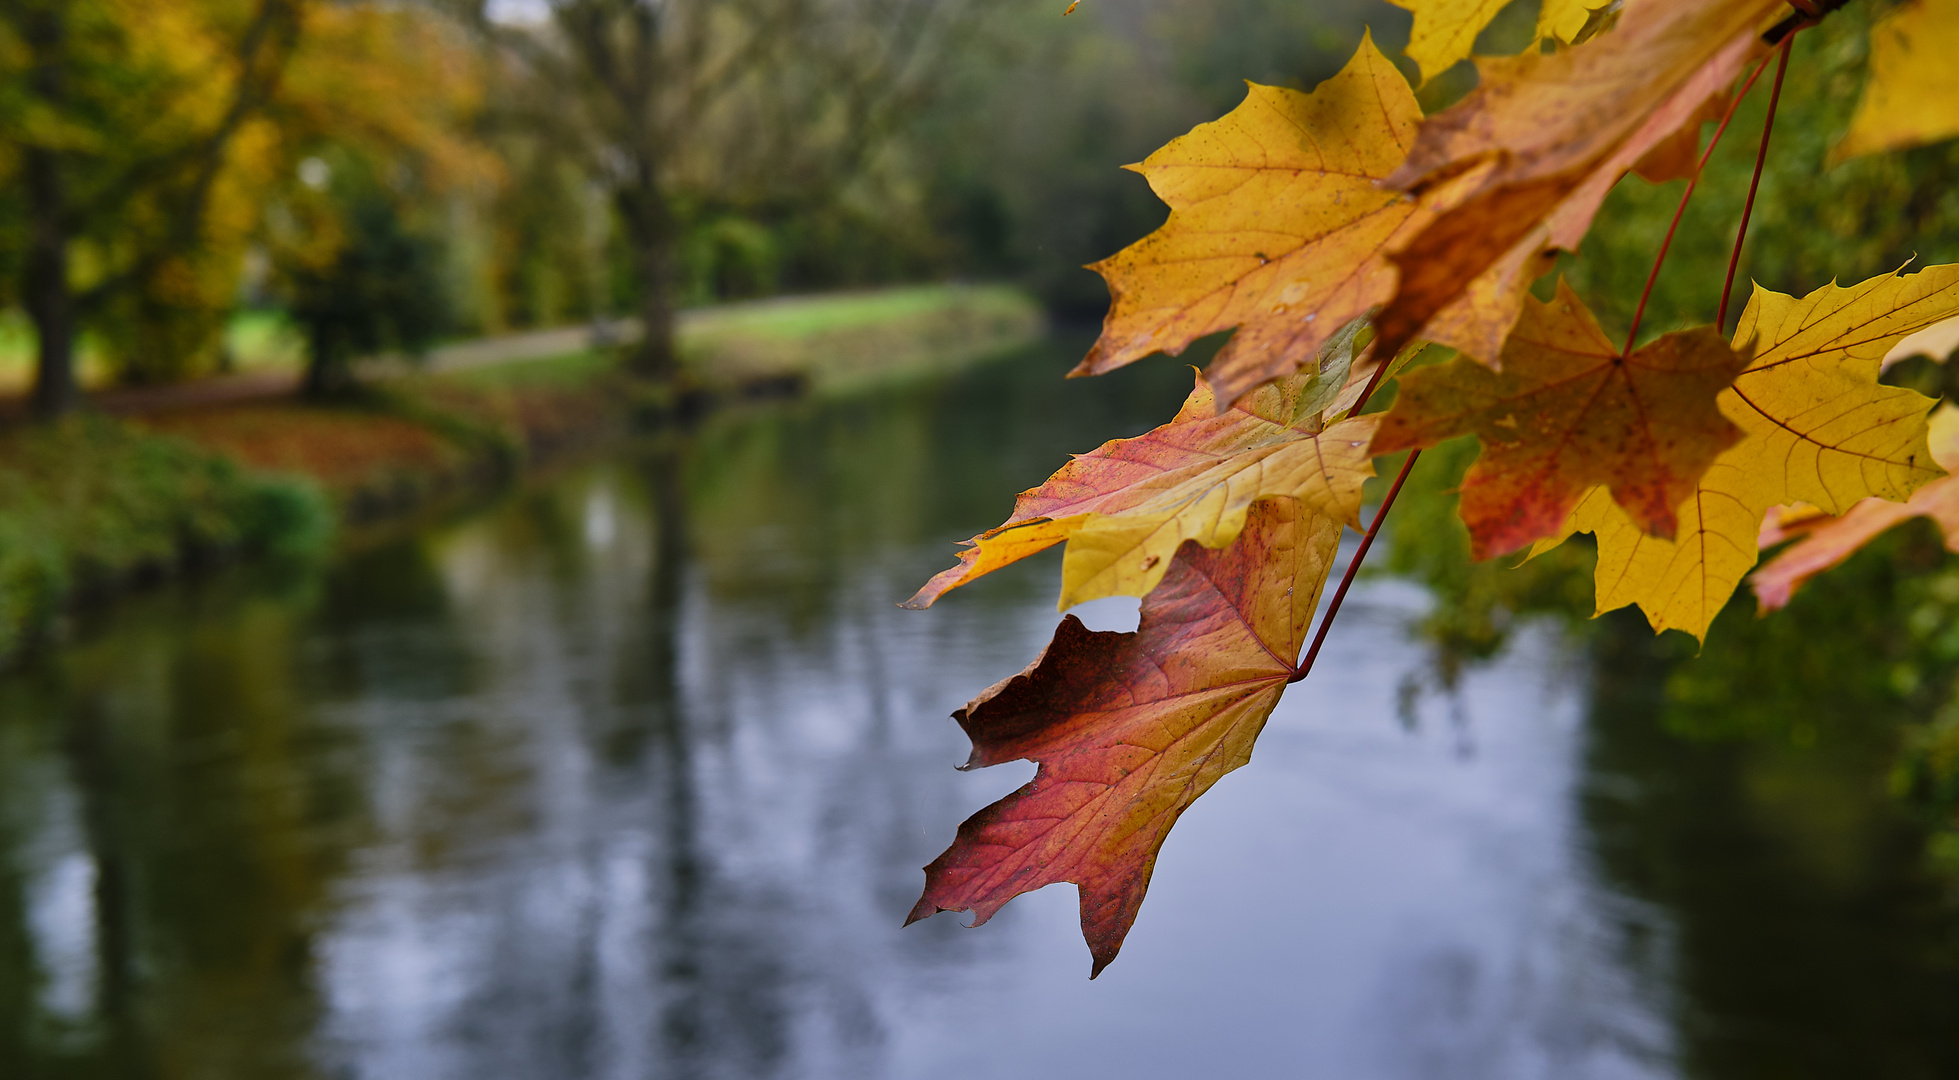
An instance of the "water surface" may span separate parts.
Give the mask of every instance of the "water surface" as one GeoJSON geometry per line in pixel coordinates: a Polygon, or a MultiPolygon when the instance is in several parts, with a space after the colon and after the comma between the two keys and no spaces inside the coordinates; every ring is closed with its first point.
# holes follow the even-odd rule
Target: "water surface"
{"type": "MultiPolygon", "coordinates": [[[[454,1078],[1228,1076],[1370,1078],[1954,1077],[1952,927],[1915,874],[1913,835],[1861,772],[1683,741],[1660,729],[1652,673],[1539,625],[1445,691],[1409,625],[1429,601],[1416,584],[1379,579],[1358,590],[1313,677],[1286,695],[1252,762],[1199,802],[1168,839],[1148,901],[1120,959],[1092,984],[1068,886],[1021,898],[978,931],[947,914],[901,930],[923,874],[963,817],[1029,778],[1028,764],[957,773],[966,745],[947,713],[1035,656],[1053,629],[1057,562],[1040,557],[914,613],[893,606],[1072,451],[1143,430],[1173,412],[1189,376],[1168,362],[1066,384],[1064,346],[932,384],[719,419],[700,431],[562,470],[491,503],[309,573],[250,571],[143,598],[95,620],[70,644],[0,686],[0,1072],[30,1077],[454,1078]]],[[[1134,621],[1118,602],[1087,612],[1094,626],[1134,621]]]]}

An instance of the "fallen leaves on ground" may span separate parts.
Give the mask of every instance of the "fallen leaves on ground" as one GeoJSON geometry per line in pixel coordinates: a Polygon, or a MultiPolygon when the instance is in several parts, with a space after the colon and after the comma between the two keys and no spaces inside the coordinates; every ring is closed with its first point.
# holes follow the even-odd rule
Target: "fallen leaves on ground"
{"type": "Polygon", "coordinates": [[[1749,366],[1719,398],[1720,411],[1744,431],[1744,438],[1716,458],[1690,496],[1676,507],[1678,530],[1673,541],[1647,535],[1598,487],[1586,493],[1565,523],[1562,535],[1539,543],[1539,552],[1577,531],[1597,536],[1596,605],[1599,612],[1637,603],[1657,632],[1672,627],[1700,637],[1757,559],[1759,529],[1770,507],[1807,502],[1831,514],[1843,514],[1868,496],[1900,502],[1943,474],[1928,446],[1926,416],[1933,402],[1914,391],[1878,383],[1879,362],[1905,336],[1959,313],[1959,265],[1944,265],[1907,275],[1882,275],[1849,287],[1827,285],[1799,299],[1757,287],[1736,331],[1736,348],[1753,356],[1749,366]]]}
{"type": "MultiPolygon", "coordinates": [[[[1320,416],[1338,381],[1302,375],[1258,389],[1219,416],[1208,387],[1201,379],[1174,420],[1139,437],[1112,441],[1073,460],[1039,486],[1021,494],[1007,523],[974,537],[956,565],[931,579],[904,607],[926,608],[945,592],[1065,540],[1060,609],[1109,595],[1146,595],[1168,571],[1172,556],[1186,540],[1221,549],[1237,536],[1254,501],[1271,496],[1295,496],[1319,514],[1357,525],[1362,483],[1374,473],[1368,447],[1378,416],[1345,419],[1320,429],[1320,416]]],[[[1346,353],[1336,348],[1328,360],[1328,376],[1347,370],[1346,353]]]]}
{"type": "Polygon", "coordinates": [[[1616,29],[1572,49],[1478,60],[1481,84],[1458,104],[1424,120],[1407,160],[1386,182],[1447,208],[1391,254],[1400,276],[1393,298],[1376,319],[1381,351],[1391,353],[1419,337],[1451,346],[1478,360],[1494,363],[1532,282],[1549,268],[1553,251],[1575,250],[1612,186],[1650,152],[1691,126],[1696,140],[1707,100],[1731,87],[1744,66],[1763,49],[1756,34],[1767,17],[1784,8],[1782,0],[1709,0],[1703,3],[1640,3],[1626,10],[1616,29]]]}
{"type": "Polygon", "coordinates": [[[1101,374],[1158,351],[1176,355],[1199,337],[1238,327],[1206,374],[1221,409],[1264,381],[1311,366],[1322,345],[1346,324],[1387,300],[1394,290],[1395,272],[1382,252],[1423,226],[1430,216],[1417,201],[1377,185],[1403,162],[1421,114],[1405,78],[1368,38],[1341,72],[1309,93],[1252,84],[1243,103],[1220,120],[1200,125],[1135,166],[1172,210],[1167,223],[1146,238],[1092,267],[1107,280],[1113,299],[1101,336],[1074,374],[1101,374]]]}
{"type": "Polygon", "coordinates": [[[1562,281],[1548,304],[1527,297],[1519,321],[1504,346],[1500,373],[1464,357],[1402,376],[1400,393],[1375,436],[1372,452],[1385,455],[1475,433],[1484,451],[1465,477],[1460,508],[1477,559],[1508,553],[1556,533],[1587,488],[1602,484],[1642,531],[1667,538],[1675,534],[1674,506],[1689,495],[1714,458],[1739,439],[1742,431],[1721,415],[1715,400],[1745,365],[1712,326],[1664,336],[1624,358],[1569,286],[1562,281]]]}
{"type": "Polygon", "coordinates": [[[1064,618],[1050,646],[1030,667],[980,695],[954,716],[974,742],[968,769],[1025,758],[1040,765],[1033,781],[965,821],[950,848],[926,868],[926,888],[907,922],[948,910],[973,911],[978,926],[1014,896],[1062,881],[1079,885],[1082,928],[1098,974],[1114,958],[1140,907],[1161,845],[1180,814],[1226,773],[1248,762],[1255,739],[1286,686],[1336,553],[1343,524],[1287,498],[1260,500],[1232,547],[1218,552],[1189,541],[1181,546],[1161,583],[1143,602],[1138,630],[1127,633],[1089,631],[1072,615],[1064,618]]]}
{"type": "Polygon", "coordinates": [[[1865,154],[1906,148],[1959,136],[1959,66],[1953,62],[1959,51],[1959,4],[1946,0],[1915,0],[1891,10],[1872,29],[1870,39],[1870,76],[1847,135],[1830,153],[1835,162],[1865,154]]]}

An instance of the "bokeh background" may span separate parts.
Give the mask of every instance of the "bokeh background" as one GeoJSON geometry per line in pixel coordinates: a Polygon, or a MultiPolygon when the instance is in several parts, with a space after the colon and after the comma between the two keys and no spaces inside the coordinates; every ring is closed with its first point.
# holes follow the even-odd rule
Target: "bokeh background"
{"type": "MultiPolygon", "coordinates": [[[[1021,897],[983,929],[899,924],[960,819],[1029,778],[1025,763],[968,774],[951,709],[1034,657],[1052,632],[1058,559],[1033,558],[918,613],[894,606],[1071,454],[1168,420],[1215,341],[1093,380],[1066,381],[1108,302],[1088,264],[1149,233],[1165,210],[1126,164],[1237,104],[1246,79],[1310,90],[1371,35],[1398,57],[1409,15],[1380,0],[1085,0],[1065,17],[1060,0],[9,0],[0,31],[0,1076],[35,1078],[367,1078],[1240,1076],[1374,1078],[1928,1078],[1959,1076],[1959,569],[1929,522],[1903,525],[1764,620],[1743,589],[1701,647],[1624,611],[1593,619],[1585,538],[1520,567],[1470,563],[1453,502],[1473,441],[1426,454],[1314,677],[1289,691],[1253,759],[1182,819],[1122,958],[1092,984],[1068,888],[1021,897]]],[[[1959,147],[1829,162],[1863,85],[1869,25],[1889,4],[1859,0],[1798,39],[1742,273],[1787,293],[1959,257],[1959,147]]],[[[1765,110],[1759,89],[1714,157],[1655,290],[1648,334],[1711,321],[1765,110]]],[[[1682,189],[1628,178],[1564,273],[1622,331],[1682,189]]],[[[1522,48],[1537,4],[1516,0],[1483,35],[1486,53],[1522,48]]],[[[1944,356],[1920,355],[1886,375],[1938,397],[1951,385],[1944,356]]],[[[1466,64],[1419,91],[1434,110],[1475,84],[1466,64]]],[[[1134,625],[1133,601],[1079,610],[1098,629],[1134,625]]]]}

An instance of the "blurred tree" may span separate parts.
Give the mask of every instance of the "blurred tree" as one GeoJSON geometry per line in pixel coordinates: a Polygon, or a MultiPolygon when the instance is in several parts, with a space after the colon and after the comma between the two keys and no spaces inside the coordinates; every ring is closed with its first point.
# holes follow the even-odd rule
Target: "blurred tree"
{"type": "Polygon", "coordinates": [[[687,221],[702,208],[734,205],[816,207],[835,204],[843,192],[877,173],[879,155],[902,122],[932,97],[936,65],[971,24],[976,6],[963,0],[548,0],[549,22],[537,25],[496,21],[486,0],[462,0],[476,24],[533,91],[512,96],[536,123],[575,148],[586,171],[607,192],[631,261],[636,312],[645,330],[632,366],[651,380],[669,384],[679,375],[672,334],[687,221]]]}
{"type": "Polygon", "coordinates": [[[503,173],[498,160],[474,129],[485,90],[479,59],[464,30],[427,7],[377,3],[323,5],[308,14],[305,37],[265,120],[278,135],[276,178],[245,202],[263,220],[258,234],[270,259],[273,282],[307,339],[305,390],[315,397],[343,392],[352,385],[352,359],[368,353],[393,349],[416,355],[453,324],[456,306],[447,245],[440,239],[462,207],[491,200],[503,173]]]}
{"type": "MultiPolygon", "coordinates": [[[[311,0],[25,0],[0,6],[0,122],[24,134],[0,157],[0,264],[17,270],[20,298],[40,336],[35,403],[41,416],[58,415],[75,403],[75,342],[85,328],[102,344],[125,381],[150,382],[182,377],[218,352],[248,251],[299,188],[297,166],[331,146],[397,164],[437,194],[494,175],[494,167],[469,132],[482,86],[466,37],[423,5],[311,0]]],[[[315,268],[335,257],[308,244],[315,268]]],[[[322,236],[361,235],[359,227],[322,236]]]]}
{"type": "Polygon", "coordinates": [[[1407,37],[1407,12],[1370,0],[1124,0],[1120,3],[1085,3],[1064,20],[1065,3],[989,4],[990,48],[968,43],[938,71],[944,89],[908,140],[926,175],[923,186],[942,265],[959,272],[987,276],[1013,274],[1062,317],[1100,319],[1108,289],[1084,264],[1109,256],[1162,223],[1166,209],[1139,176],[1122,170],[1180,133],[1229,111],[1244,95],[1246,81],[1306,89],[1335,72],[1359,42],[1366,21],[1372,21],[1375,41],[1392,54],[1407,37]]]}
{"type": "Polygon", "coordinates": [[[342,155],[340,169],[318,157],[303,162],[303,175],[317,183],[322,194],[312,245],[284,248],[280,262],[280,283],[290,314],[306,336],[308,360],[303,389],[312,398],[344,394],[354,386],[353,359],[390,349],[417,356],[450,324],[450,303],[444,275],[442,246],[427,229],[416,229],[401,195],[375,179],[358,158],[342,155]]]}
{"type": "Polygon", "coordinates": [[[75,403],[74,355],[78,332],[118,303],[134,304],[119,317],[165,317],[172,308],[190,308],[211,283],[199,250],[234,147],[274,92],[298,39],[303,0],[207,0],[162,4],[131,0],[12,0],[0,8],[0,122],[18,135],[0,155],[0,190],[5,190],[16,227],[0,232],[0,241],[18,245],[19,295],[39,335],[34,405],[40,416],[59,415],[75,403]]]}

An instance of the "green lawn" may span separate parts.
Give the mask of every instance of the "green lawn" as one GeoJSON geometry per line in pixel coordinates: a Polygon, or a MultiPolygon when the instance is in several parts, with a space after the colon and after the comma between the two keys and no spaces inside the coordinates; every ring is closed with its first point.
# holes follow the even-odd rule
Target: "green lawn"
{"type": "MultiPolygon", "coordinates": [[[[1002,285],[926,285],[732,303],[683,312],[680,334],[682,352],[709,376],[799,371],[823,385],[958,360],[964,353],[1017,342],[1039,331],[1039,307],[1019,289],[1002,285]]],[[[235,371],[297,369],[304,357],[304,340],[281,312],[258,310],[238,313],[228,327],[228,348],[235,371]]],[[[32,380],[33,334],[22,312],[0,310],[0,393],[24,391],[32,380]]],[[[556,358],[513,360],[467,377],[510,385],[531,380],[559,381],[589,372],[566,369],[603,361],[556,358]]],[[[97,350],[85,341],[80,352],[83,385],[102,386],[111,376],[97,350]]]]}
{"type": "Polygon", "coordinates": [[[779,298],[735,303],[689,311],[684,317],[685,335],[717,336],[725,334],[750,335],[779,339],[798,339],[841,330],[857,329],[935,314],[956,307],[992,314],[1013,314],[1026,310],[1029,300],[1023,292],[1010,286],[941,285],[895,287],[873,291],[779,298]]]}

